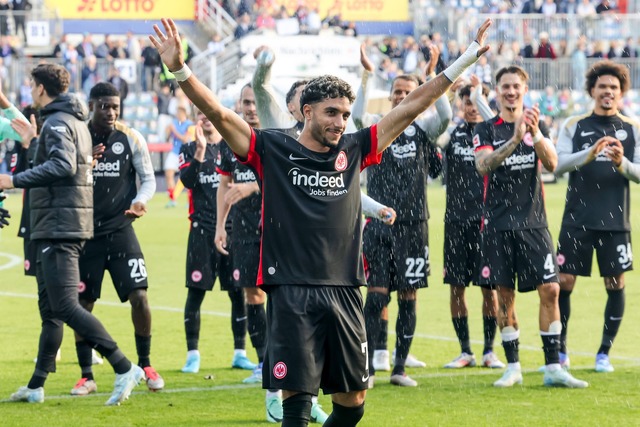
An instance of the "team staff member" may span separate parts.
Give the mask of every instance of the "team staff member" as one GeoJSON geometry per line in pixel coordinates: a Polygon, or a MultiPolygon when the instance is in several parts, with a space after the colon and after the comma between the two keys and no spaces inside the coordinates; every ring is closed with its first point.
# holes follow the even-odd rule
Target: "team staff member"
{"type": "Polygon", "coordinates": [[[49,372],[55,372],[55,357],[63,336],[63,323],[67,324],[107,358],[116,373],[114,390],[106,405],[117,405],[128,398],[132,390],[144,377],[144,371],[129,361],[99,321],[90,313],[82,308],[78,301],[78,284],[80,280],[78,261],[84,242],[93,236],[93,181],[91,171],[91,137],[84,121],[88,118],[86,107],[76,98],[67,94],[71,76],[63,66],[44,63],[34,68],[31,73],[32,94],[35,108],[39,108],[44,123],[38,141],[33,168],[12,176],[0,175],[0,189],[16,188],[30,188],[31,216],[31,238],[38,243],[38,262],[36,274],[38,282],[39,307],[42,325],[37,362],[30,382],[11,396],[11,401],[44,402],[44,384],[49,372]]]}
{"type": "Polygon", "coordinates": [[[354,96],[349,85],[336,77],[322,76],[310,81],[300,97],[306,124],[298,140],[277,131],[253,129],[232,111],[223,107],[208,88],[199,81],[184,64],[180,48],[180,39],[174,21],[163,19],[164,33],[155,25],[156,37],[150,38],[186,93],[214,124],[239,159],[253,167],[262,183],[263,222],[258,284],[269,287],[269,346],[264,365],[269,374],[264,376],[263,387],[284,389],[283,426],[306,425],[310,419],[311,399],[321,387],[333,397],[334,409],[325,426],[355,426],[364,415],[364,400],[368,383],[368,352],[362,312],[362,298],[358,287],[365,284],[361,250],[361,207],[359,184],[360,170],[380,161],[380,154],[418,115],[444,93],[455,79],[489,47],[482,47],[490,21],[486,21],[477,33],[477,41],[443,74],[410,94],[396,111],[382,119],[379,123],[354,134],[343,135],[354,96]],[[303,308],[300,301],[307,301],[303,308]]]}
{"type": "Polygon", "coordinates": [[[601,344],[597,352],[595,366],[596,372],[612,372],[614,369],[609,360],[609,354],[623,317],[625,306],[625,272],[632,270],[632,262],[629,181],[640,182],[640,124],[621,114],[618,107],[623,96],[630,86],[629,70],[624,66],[610,61],[601,61],[591,66],[586,75],[586,90],[595,102],[593,112],[568,118],[563,124],[558,137],[558,174],[569,172],[566,202],[558,244],[558,260],[560,271],[560,289],[559,303],[563,329],[561,337],[561,363],[569,367],[566,341],[570,310],[570,297],[578,276],[590,276],[594,248],[608,297],[604,315],[604,324],[601,344]]]}
{"type": "MultiPolygon", "coordinates": [[[[92,88],[89,95],[89,105],[92,117],[88,125],[92,140],[95,163],[93,170],[94,238],[86,242],[80,257],[80,276],[79,297],[81,305],[91,312],[100,296],[104,273],[108,270],[121,302],[129,301],[139,365],[144,371],[148,388],[153,391],[164,389],[164,380],[150,364],[151,336],[151,313],[147,296],[148,280],[145,260],[132,224],[146,213],[148,201],[152,198],[156,187],[154,174],[146,142],[139,132],[118,122],[121,97],[118,89],[110,83],[102,82],[92,88]],[[135,180],[140,182],[139,188],[135,180]]],[[[80,335],[76,334],[76,350],[81,371],[81,378],[71,390],[72,395],[85,395],[98,390],[92,371],[92,348],[80,335]]]]}
{"type": "Polygon", "coordinates": [[[481,252],[483,259],[481,263],[479,285],[492,286],[497,290],[499,307],[498,320],[508,365],[502,377],[493,384],[497,387],[509,387],[523,382],[519,360],[519,330],[515,310],[516,276],[518,292],[537,291],[540,299],[539,324],[545,358],[544,385],[586,388],[588,383],[576,379],[559,366],[559,339],[562,326],[559,318],[557,265],[546,218],[539,163],[552,172],[556,168],[557,156],[553,143],[547,138],[544,123],[539,123],[539,111],[537,107],[525,110],[523,103],[528,87],[528,74],[517,65],[500,69],[496,76],[496,87],[500,111],[496,117],[475,126],[473,139],[477,171],[485,178],[481,252]]]}
{"type": "MultiPolygon", "coordinates": [[[[181,371],[187,373],[198,373],[200,366],[200,355],[198,348],[200,333],[200,308],[206,292],[213,289],[216,279],[219,278],[221,289],[227,292],[231,301],[231,326],[234,338],[234,354],[232,362],[232,368],[252,370],[257,366],[246,357],[245,340],[247,329],[247,311],[242,289],[233,287],[231,256],[220,254],[215,248],[214,241],[215,235],[217,194],[220,183],[220,176],[215,168],[220,157],[221,137],[219,133],[202,112],[197,112],[196,140],[182,145],[179,158],[180,168],[180,179],[189,192],[190,207],[189,212],[190,228],[187,251],[186,284],[188,291],[184,312],[184,320],[187,348],[187,360],[181,371]]],[[[229,233],[231,225],[228,220],[226,226],[229,233]]]]}

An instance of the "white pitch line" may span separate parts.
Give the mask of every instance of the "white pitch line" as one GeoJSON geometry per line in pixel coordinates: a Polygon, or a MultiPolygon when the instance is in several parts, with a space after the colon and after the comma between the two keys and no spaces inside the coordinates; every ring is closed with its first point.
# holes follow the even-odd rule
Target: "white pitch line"
{"type": "MultiPolygon", "coordinates": [[[[422,333],[415,333],[414,337],[428,340],[439,341],[458,342],[456,337],[438,336],[422,333]]],[[[37,294],[28,294],[0,291],[0,296],[20,298],[37,299],[37,294]]],[[[177,313],[183,313],[185,309],[165,306],[153,306],[151,311],[161,311],[177,313]]],[[[129,309],[129,305],[116,301],[100,300],[98,304],[112,307],[129,309]]],[[[200,315],[208,315],[227,318],[231,316],[229,312],[223,312],[206,310],[202,310],[200,315]]],[[[627,361],[640,364],[640,358],[612,355],[610,355],[610,359],[615,360],[627,361]]],[[[538,352],[542,352],[542,348],[538,346],[520,344],[519,349],[524,350],[538,352]]],[[[594,356],[594,352],[582,351],[576,351],[572,350],[570,354],[578,356],[594,356]]],[[[480,345],[484,344],[484,341],[478,340],[471,340],[472,344],[480,345]]],[[[395,335],[395,332],[389,330],[389,335],[395,335]]]]}
{"type": "Polygon", "coordinates": [[[0,252],[0,258],[9,258],[9,262],[2,264],[0,264],[0,270],[4,270],[12,268],[18,265],[22,264],[23,260],[21,257],[8,253],[0,252]]]}

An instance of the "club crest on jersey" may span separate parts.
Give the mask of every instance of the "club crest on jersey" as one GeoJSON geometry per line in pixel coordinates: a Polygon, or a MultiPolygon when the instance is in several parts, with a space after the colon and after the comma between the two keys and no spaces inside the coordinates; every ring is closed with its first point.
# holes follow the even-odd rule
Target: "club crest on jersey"
{"type": "Polygon", "coordinates": [[[124,146],[121,142],[117,142],[113,144],[112,149],[112,150],[114,154],[119,155],[123,153],[124,151],[124,146]]]}
{"type": "Polygon", "coordinates": [[[623,141],[627,139],[628,135],[628,133],[623,129],[618,129],[617,131],[616,129],[615,135],[616,139],[620,140],[618,141],[623,141]]]}
{"type": "Polygon", "coordinates": [[[411,137],[415,135],[416,134],[416,130],[414,126],[413,125],[409,125],[404,131],[404,134],[409,137],[411,137]]]}
{"type": "Polygon", "coordinates": [[[473,144],[474,148],[478,148],[481,144],[479,135],[475,134],[473,137],[473,144]]]}
{"type": "Polygon", "coordinates": [[[335,170],[338,171],[343,171],[346,169],[348,165],[348,161],[346,153],[342,150],[338,155],[335,162],[335,170]]]}
{"type": "Polygon", "coordinates": [[[29,271],[31,266],[30,260],[26,259],[24,261],[24,269],[25,271],[29,271]]]}
{"type": "Polygon", "coordinates": [[[86,284],[82,281],[81,280],[78,284],[78,293],[83,293],[86,289],[86,284]]]}
{"type": "Polygon", "coordinates": [[[273,372],[274,377],[279,380],[285,378],[287,374],[287,367],[285,363],[281,361],[279,361],[274,365],[273,372]]]}
{"type": "Polygon", "coordinates": [[[534,144],[533,139],[530,132],[526,132],[523,138],[523,140],[524,144],[530,147],[532,147],[534,144]]]}
{"type": "Polygon", "coordinates": [[[239,269],[235,269],[233,272],[233,278],[235,281],[239,281],[240,277],[240,273],[239,269]]]}
{"type": "Polygon", "coordinates": [[[491,272],[489,267],[488,266],[484,266],[481,271],[481,273],[482,277],[486,279],[490,277],[491,272]]]}
{"type": "Polygon", "coordinates": [[[559,266],[565,265],[564,264],[566,260],[564,255],[560,253],[558,253],[557,256],[557,262],[559,266]]]}

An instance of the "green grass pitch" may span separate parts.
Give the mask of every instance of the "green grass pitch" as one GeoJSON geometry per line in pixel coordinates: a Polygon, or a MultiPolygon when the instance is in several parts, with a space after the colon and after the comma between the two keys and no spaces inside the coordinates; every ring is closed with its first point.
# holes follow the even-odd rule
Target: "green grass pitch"
{"type": "MultiPolygon", "coordinates": [[[[258,386],[241,384],[249,372],[230,369],[233,343],[230,328],[228,297],[217,289],[207,295],[203,304],[201,342],[202,366],[199,374],[180,373],[186,354],[182,312],[185,299],[184,272],[188,227],[186,199],[183,195],[177,209],[165,209],[166,195],[158,194],[150,205],[148,215],[134,224],[146,258],[153,316],[152,363],[166,380],[166,390],[152,394],[142,384],[121,407],[103,407],[112,389],[114,374],[108,365],[96,366],[94,372],[99,389],[99,395],[71,398],[69,392],[79,377],[72,331],[66,327],[58,371],[50,375],[46,385],[46,401],[42,405],[10,403],[5,400],[19,387],[26,384],[32,372],[39,331],[35,279],[22,275],[22,239],[16,238],[21,196],[15,192],[4,202],[14,215],[11,225],[0,233],[0,426],[208,426],[265,425],[264,392],[258,386]]],[[[501,425],[515,426],[550,425],[556,426],[640,425],[640,275],[637,271],[626,274],[627,300],[625,318],[611,355],[616,371],[610,374],[594,373],[594,356],[600,342],[606,293],[596,267],[592,278],[580,278],[573,296],[569,341],[573,375],[591,382],[586,390],[549,389],[542,385],[542,376],[536,369],[544,363],[537,322],[538,301],[535,293],[518,295],[517,307],[521,329],[521,361],[525,372],[524,385],[505,390],[492,388],[492,383],[502,372],[480,368],[447,371],[441,367],[460,353],[449,315],[448,289],[441,281],[443,236],[444,190],[438,184],[429,186],[431,267],[430,288],[419,291],[418,324],[411,352],[429,365],[425,369],[408,369],[408,374],[419,382],[418,388],[399,388],[388,384],[388,373],[379,373],[375,388],[368,393],[363,426],[468,426],[501,425]]],[[[103,298],[96,305],[95,312],[129,357],[137,360],[128,304],[120,304],[107,275],[103,288],[103,298]]],[[[566,180],[558,184],[544,186],[552,236],[557,236],[564,203],[566,180]]],[[[482,353],[481,291],[471,288],[468,292],[471,334],[474,352],[482,353]]],[[[632,223],[636,248],[640,239],[640,187],[632,184],[632,223]]],[[[330,397],[321,395],[320,402],[329,413],[331,409],[330,397]]],[[[498,336],[496,350],[503,361],[504,357],[498,336]]],[[[249,357],[255,361],[255,354],[247,338],[249,357]]],[[[391,318],[395,319],[396,299],[391,304],[391,318]]],[[[391,333],[389,345],[395,341],[391,333]]]]}

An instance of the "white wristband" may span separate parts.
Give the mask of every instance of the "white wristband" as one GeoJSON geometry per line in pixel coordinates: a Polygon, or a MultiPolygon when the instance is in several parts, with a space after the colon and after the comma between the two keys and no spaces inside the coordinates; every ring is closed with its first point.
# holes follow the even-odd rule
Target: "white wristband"
{"type": "Polygon", "coordinates": [[[443,74],[452,82],[458,79],[466,70],[470,66],[478,60],[478,52],[481,47],[475,40],[469,46],[467,49],[456,61],[443,71],[443,74]]]}
{"type": "Polygon", "coordinates": [[[538,130],[538,131],[534,137],[533,138],[533,143],[536,144],[543,140],[544,138],[544,136],[540,130],[538,130]]]}
{"type": "Polygon", "coordinates": [[[187,80],[192,74],[192,72],[186,63],[185,63],[180,70],[172,71],[171,72],[174,76],[178,82],[183,82],[187,80]]]}

